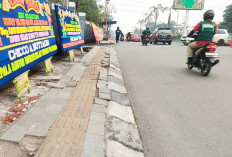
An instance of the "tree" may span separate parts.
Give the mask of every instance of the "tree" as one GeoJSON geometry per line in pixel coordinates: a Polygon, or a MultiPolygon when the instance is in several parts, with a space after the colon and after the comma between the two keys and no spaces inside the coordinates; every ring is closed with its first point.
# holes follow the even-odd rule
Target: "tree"
{"type": "Polygon", "coordinates": [[[219,28],[226,29],[228,30],[228,32],[232,33],[232,4],[228,6],[227,5],[225,12],[224,10],[223,21],[224,22],[220,23],[219,28]]]}
{"type": "Polygon", "coordinates": [[[77,12],[85,12],[86,14],[86,19],[89,21],[91,21],[98,25],[101,25],[101,22],[103,22],[103,15],[102,10],[103,12],[103,7],[102,5],[98,5],[96,0],[69,0],[75,2],[77,6],[77,12]]]}
{"type": "Polygon", "coordinates": [[[146,23],[144,19],[140,19],[142,20],[139,20],[137,24],[141,25],[140,26],[140,30],[139,28],[140,32],[139,30],[139,35],[141,35],[141,30],[142,28],[146,23]]]}
{"type": "Polygon", "coordinates": [[[163,7],[162,4],[158,4],[157,6],[153,6],[149,9],[151,9],[151,13],[148,15],[153,16],[154,16],[155,20],[155,28],[156,28],[158,17],[161,11],[162,12],[169,10],[169,8],[167,7],[163,7]]]}

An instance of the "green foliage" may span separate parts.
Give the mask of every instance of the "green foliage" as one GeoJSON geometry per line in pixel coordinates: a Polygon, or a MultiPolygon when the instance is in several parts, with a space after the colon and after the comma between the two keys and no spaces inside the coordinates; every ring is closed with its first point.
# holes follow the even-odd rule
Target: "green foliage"
{"type": "Polygon", "coordinates": [[[224,12],[223,18],[223,22],[219,24],[219,28],[223,29],[227,29],[228,31],[228,32],[232,33],[232,4],[228,6],[227,6],[225,11],[224,12]]]}
{"type": "Polygon", "coordinates": [[[48,0],[49,3],[61,4],[62,0],[48,0]]]}
{"type": "Polygon", "coordinates": [[[78,7],[76,12],[85,12],[86,14],[86,19],[89,21],[91,21],[98,25],[101,25],[101,22],[103,22],[103,15],[102,10],[103,12],[103,7],[102,5],[98,5],[96,0],[69,0],[75,2],[77,6],[78,7]]]}

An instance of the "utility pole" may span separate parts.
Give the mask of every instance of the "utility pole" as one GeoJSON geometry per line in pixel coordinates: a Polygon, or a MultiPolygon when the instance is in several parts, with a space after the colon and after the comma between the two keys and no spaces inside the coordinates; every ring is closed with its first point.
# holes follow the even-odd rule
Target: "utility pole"
{"type": "Polygon", "coordinates": [[[110,0],[106,0],[105,7],[105,23],[106,21],[105,28],[104,37],[107,38],[108,27],[107,23],[108,25],[108,19],[109,9],[108,5],[109,5],[110,0]]]}
{"type": "Polygon", "coordinates": [[[187,34],[187,30],[189,18],[189,10],[186,10],[185,22],[184,27],[184,32],[182,33],[187,34]]]}

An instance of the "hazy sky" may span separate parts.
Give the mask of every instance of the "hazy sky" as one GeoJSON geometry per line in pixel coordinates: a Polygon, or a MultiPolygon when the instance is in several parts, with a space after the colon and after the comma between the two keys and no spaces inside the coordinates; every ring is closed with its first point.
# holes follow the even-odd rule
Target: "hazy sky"
{"type": "MultiPolygon", "coordinates": [[[[137,25],[138,20],[143,18],[145,13],[150,11],[149,8],[154,5],[159,4],[161,4],[168,7],[172,6],[173,2],[173,0],[110,0],[110,5],[115,5],[117,9],[117,13],[113,13],[114,18],[117,22],[117,24],[112,28],[116,28],[118,25],[124,33],[125,32],[132,31],[137,25]]],[[[232,0],[205,0],[205,3],[204,10],[197,11],[193,10],[190,10],[189,23],[190,26],[195,26],[198,22],[198,21],[202,20],[204,11],[209,10],[207,9],[212,9],[216,12],[215,18],[215,22],[219,22],[223,21],[223,11],[227,8],[225,7],[231,4],[232,4],[232,0]]],[[[167,13],[160,13],[160,15],[158,19],[158,22],[167,22],[168,20],[168,15],[170,15],[166,12],[167,13]]],[[[185,19],[185,15],[186,11],[180,9],[179,14],[178,23],[181,24],[185,19]]],[[[172,10],[172,20],[178,21],[177,20],[177,15],[178,11],[172,10]]],[[[99,3],[104,5],[105,7],[105,0],[100,0],[100,2],[99,3]]]]}

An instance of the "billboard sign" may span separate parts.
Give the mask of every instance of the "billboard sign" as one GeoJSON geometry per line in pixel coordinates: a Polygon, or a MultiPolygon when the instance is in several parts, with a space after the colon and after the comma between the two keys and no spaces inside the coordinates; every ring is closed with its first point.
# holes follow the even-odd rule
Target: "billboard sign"
{"type": "Polygon", "coordinates": [[[60,40],[61,46],[61,50],[64,51],[72,50],[73,49],[78,48],[84,45],[84,42],[82,33],[80,25],[78,16],[72,11],[64,8],[60,6],[55,5],[55,10],[57,21],[59,33],[60,40]]]}
{"type": "Polygon", "coordinates": [[[200,10],[204,9],[204,0],[174,0],[173,9],[177,9],[188,10],[200,10]]]}
{"type": "Polygon", "coordinates": [[[1,21],[0,24],[0,87],[12,80],[21,74],[25,72],[39,63],[52,56],[56,53],[57,49],[52,23],[49,5],[47,1],[41,0],[0,0],[0,17],[1,21]]]}
{"type": "Polygon", "coordinates": [[[104,40],[103,39],[103,29],[98,27],[92,22],[91,21],[91,26],[94,33],[95,39],[97,42],[104,40]]]}

